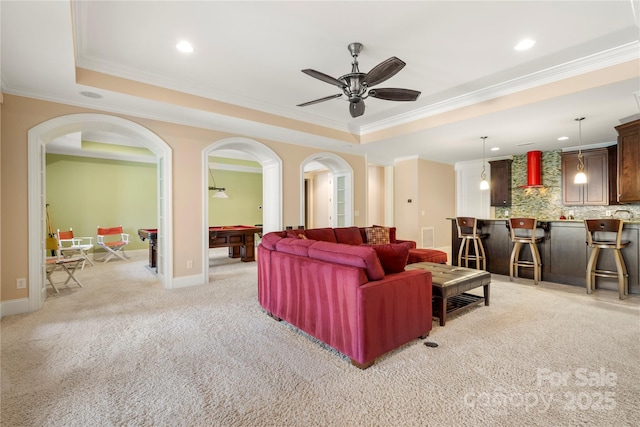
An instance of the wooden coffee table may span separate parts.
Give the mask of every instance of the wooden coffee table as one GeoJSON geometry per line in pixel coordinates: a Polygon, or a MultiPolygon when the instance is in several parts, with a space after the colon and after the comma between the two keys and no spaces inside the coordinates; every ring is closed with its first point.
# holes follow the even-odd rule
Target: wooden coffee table
{"type": "Polygon", "coordinates": [[[428,262],[421,262],[407,265],[405,270],[418,269],[429,270],[432,274],[432,290],[434,301],[435,309],[437,309],[440,326],[445,326],[447,315],[453,314],[472,307],[475,303],[479,303],[483,301],[485,306],[489,306],[491,274],[487,271],[468,268],[428,262]],[[465,292],[481,286],[484,288],[484,296],[473,295],[465,292]]]}

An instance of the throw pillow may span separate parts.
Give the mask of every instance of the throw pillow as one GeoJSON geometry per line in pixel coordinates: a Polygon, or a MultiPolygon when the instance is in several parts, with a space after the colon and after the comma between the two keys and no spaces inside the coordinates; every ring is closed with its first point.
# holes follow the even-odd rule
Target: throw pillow
{"type": "Polygon", "coordinates": [[[335,236],[333,228],[329,227],[325,227],[327,228],[323,228],[307,229],[305,231],[305,235],[308,239],[320,241],[331,242],[337,243],[335,236]]]}
{"type": "Polygon", "coordinates": [[[355,227],[350,227],[334,228],[334,232],[337,242],[340,243],[355,245],[359,245],[363,243],[363,240],[359,228],[354,226],[355,227]]]}
{"type": "Polygon", "coordinates": [[[375,225],[374,223],[373,227],[376,227],[385,228],[389,230],[389,237],[390,243],[396,243],[396,227],[390,227],[375,225]]]}
{"type": "Polygon", "coordinates": [[[367,237],[367,243],[372,245],[383,244],[390,244],[389,233],[389,229],[385,227],[367,227],[365,230],[367,237]]]}
{"type": "Polygon", "coordinates": [[[407,245],[403,244],[380,244],[378,245],[372,245],[386,274],[397,273],[404,271],[409,257],[409,249],[407,245]]]}

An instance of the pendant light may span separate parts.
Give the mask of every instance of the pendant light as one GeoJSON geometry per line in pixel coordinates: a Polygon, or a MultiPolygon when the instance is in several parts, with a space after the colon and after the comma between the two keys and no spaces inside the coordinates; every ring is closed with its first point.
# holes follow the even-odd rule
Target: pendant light
{"type": "Polygon", "coordinates": [[[584,171],[585,167],[583,157],[581,150],[581,124],[585,117],[575,118],[579,125],[579,150],[578,157],[577,174],[575,175],[574,182],[576,184],[587,184],[587,177],[584,171]]]}
{"type": "Polygon", "coordinates": [[[209,186],[209,190],[218,191],[212,195],[212,198],[218,198],[227,199],[228,197],[225,192],[225,188],[221,187],[217,187],[211,170],[209,167],[209,173],[213,182],[213,186],[209,186]]]}
{"type": "Polygon", "coordinates": [[[488,190],[489,188],[489,183],[486,178],[485,157],[485,141],[487,137],[488,136],[484,136],[480,138],[483,140],[483,157],[482,166],[483,166],[481,175],[480,190],[488,190]]]}

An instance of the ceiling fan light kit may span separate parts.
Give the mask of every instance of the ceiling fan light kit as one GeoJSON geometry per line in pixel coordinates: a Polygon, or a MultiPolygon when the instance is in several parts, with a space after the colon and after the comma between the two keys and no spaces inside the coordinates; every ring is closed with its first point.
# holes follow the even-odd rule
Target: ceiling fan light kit
{"type": "Polygon", "coordinates": [[[362,43],[355,42],[348,45],[348,49],[353,59],[351,72],[342,76],[337,79],[321,72],[311,69],[303,69],[302,72],[310,76],[340,88],[342,93],[332,95],[297,105],[302,107],[338,98],[345,95],[350,104],[349,109],[351,116],[355,118],[364,114],[365,110],[364,98],[372,97],[392,101],[416,101],[421,92],[409,89],[395,88],[388,88],[370,89],[370,88],[387,80],[399,72],[407,64],[395,56],[380,63],[367,73],[363,73],[359,70],[357,58],[363,47],[362,43]]]}

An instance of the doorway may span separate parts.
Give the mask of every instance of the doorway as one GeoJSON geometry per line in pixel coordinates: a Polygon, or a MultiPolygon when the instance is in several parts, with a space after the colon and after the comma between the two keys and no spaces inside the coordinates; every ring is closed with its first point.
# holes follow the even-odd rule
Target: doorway
{"type": "MultiPolygon", "coordinates": [[[[282,229],[283,196],[282,191],[282,161],[276,153],[264,144],[248,138],[240,137],[234,137],[218,141],[205,148],[202,154],[202,191],[203,197],[202,230],[208,230],[209,204],[209,156],[215,156],[219,151],[230,150],[242,152],[252,157],[261,165],[263,174],[262,183],[262,223],[263,233],[282,229]]],[[[208,233],[202,232],[203,262],[202,283],[208,283],[208,278],[209,251],[208,233]]]]}
{"type": "Polygon", "coordinates": [[[172,265],[173,252],[172,235],[172,150],[159,136],[138,124],[122,118],[101,114],[74,114],[51,119],[30,129],[28,133],[28,212],[29,236],[28,240],[29,262],[29,304],[28,311],[35,311],[41,308],[46,298],[45,265],[45,251],[46,221],[45,206],[46,200],[45,145],[57,138],[76,132],[89,131],[103,131],[107,129],[112,133],[134,139],[154,154],[157,162],[158,228],[158,277],[164,288],[171,289],[173,280],[172,265]]]}
{"type": "Polygon", "coordinates": [[[307,158],[301,165],[301,203],[300,222],[309,228],[308,219],[310,215],[309,211],[309,207],[315,204],[324,204],[329,207],[329,226],[334,227],[345,227],[352,226],[354,221],[353,200],[353,170],[349,164],[341,157],[332,153],[319,153],[307,158]],[[314,165],[321,165],[328,171],[328,174],[331,178],[331,185],[327,185],[326,192],[322,193],[326,195],[327,200],[315,200],[317,193],[307,187],[311,184],[305,180],[305,172],[314,169],[314,165]],[[308,196],[314,198],[314,200],[307,200],[308,196]]]}

